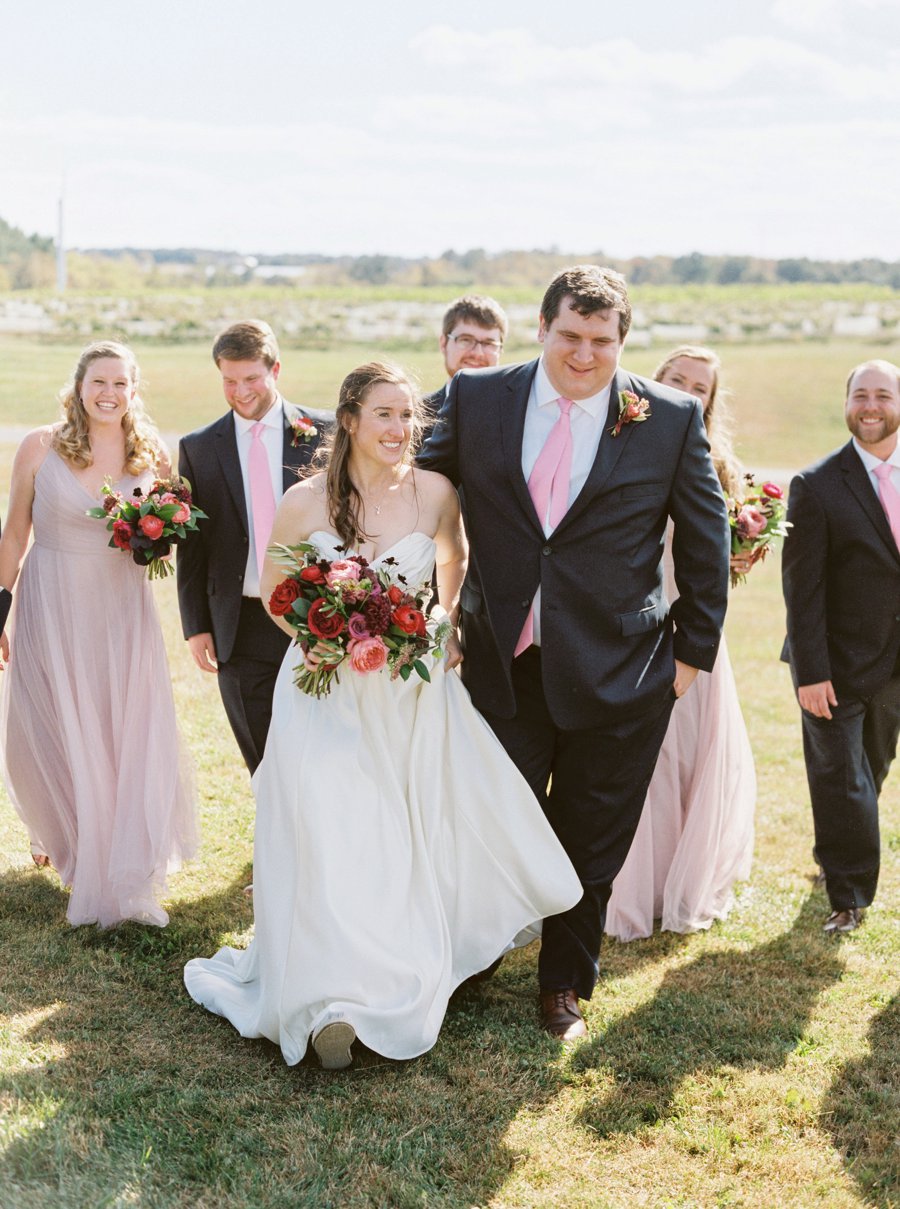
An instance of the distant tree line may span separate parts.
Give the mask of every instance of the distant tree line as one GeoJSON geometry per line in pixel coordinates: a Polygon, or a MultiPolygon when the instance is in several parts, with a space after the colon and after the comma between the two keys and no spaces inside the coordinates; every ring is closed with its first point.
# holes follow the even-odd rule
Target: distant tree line
{"type": "MultiPolygon", "coordinates": [[[[664,256],[613,258],[600,251],[562,252],[557,248],[490,252],[478,247],[461,253],[450,249],[435,257],[411,258],[378,254],[334,257],[311,253],[242,255],[232,251],[190,248],[154,249],[123,247],[68,252],[69,283],[72,289],[128,290],[177,284],[239,287],[251,282],[303,286],[353,286],[437,287],[460,292],[467,288],[542,287],[559,267],[579,261],[609,264],[623,272],[631,285],[750,284],[812,283],[825,284],[863,283],[900,289],[900,262],[868,258],[847,261],[800,258],[773,259],[738,255],[708,255],[698,252],[675,257],[664,256]]],[[[46,288],[54,283],[55,244],[51,238],[27,234],[0,218],[0,290],[46,288]]]]}

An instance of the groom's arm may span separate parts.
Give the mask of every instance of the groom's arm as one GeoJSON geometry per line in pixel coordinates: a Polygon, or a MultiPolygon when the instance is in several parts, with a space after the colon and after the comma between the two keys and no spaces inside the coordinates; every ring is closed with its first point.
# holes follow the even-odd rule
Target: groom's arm
{"type": "Polygon", "coordinates": [[[457,374],[452,380],[448,388],[445,400],[435,420],[429,437],[417,455],[416,462],[422,468],[439,472],[449,479],[458,489],[460,481],[457,437],[458,393],[461,375],[457,374]]]}
{"type": "Polygon", "coordinates": [[[828,705],[837,701],[828,699],[828,691],[834,697],[831,679],[832,673],[827,634],[826,567],[829,550],[827,521],[819,500],[802,473],[791,481],[787,519],[792,526],[785,540],[782,556],[782,584],[786,610],[788,646],[792,668],[799,689],[798,698],[802,706],[818,716],[829,717],[828,705]],[[811,694],[802,692],[810,687],[819,691],[811,694]]]}
{"type": "MultiPolygon", "coordinates": [[[[199,635],[210,635],[212,626],[207,590],[207,558],[203,538],[198,529],[188,531],[177,549],[176,566],[179,607],[184,638],[190,640],[199,635]]],[[[187,445],[183,439],[179,444],[178,473],[190,483],[193,497],[198,507],[203,507],[203,502],[196,496],[197,480],[187,445]]],[[[214,518],[197,523],[203,525],[214,524],[214,518]]]]}
{"type": "Polygon", "coordinates": [[[670,502],[670,514],[674,523],[673,554],[675,578],[679,596],[671,609],[675,626],[674,651],[676,660],[693,668],[711,671],[715,661],[727,607],[730,539],[726,502],[712,462],[700,404],[695,403],[684,439],[670,502]]]}

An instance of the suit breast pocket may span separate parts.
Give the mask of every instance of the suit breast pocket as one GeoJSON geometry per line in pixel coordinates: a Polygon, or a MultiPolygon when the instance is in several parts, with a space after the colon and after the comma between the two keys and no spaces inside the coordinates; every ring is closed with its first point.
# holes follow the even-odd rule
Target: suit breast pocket
{"type": "Polygon", "coordinates": [[[629,484],[624,486],[616,493],[619,499],[624,501],[650,497],[665,498],[667,491],[667,485],[661,481],[649,481],[629,484]]]}

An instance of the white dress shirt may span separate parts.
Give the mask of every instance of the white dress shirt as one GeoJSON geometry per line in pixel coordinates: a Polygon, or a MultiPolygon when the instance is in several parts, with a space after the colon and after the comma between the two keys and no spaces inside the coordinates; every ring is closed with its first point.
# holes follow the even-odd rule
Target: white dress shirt
{"type": "MultiPolygon", "coordinates": [[[[248,558],[244,575],[242,594],[251,597],[260,598],[260,588],[249,481],[249,452],[253,440],[252,431],[257,421],[244,419],[234,411],[235,433],[243,483],[244,495],[248,520],[249,538],[248,558]]],[[[276,507],[283,496],[284,431],[285,417],[283,401],[280,395],[260,422],[265,426],[261,439],[266,450],[276,507]]]]}
{"type": "Polygon", "coordinates": [[[870,481],[880,502],[879,481],[874,472],[886,460],[891,467],[891,472],[889,478],[891,485],[900,493],[900,439],[891,455],[885,460],[880,459],[864,449],[854,435],[852,442],[869,476],[870,481]]]}
{"type": "MultiPolygon", "coordinates": [[[[572,435],[572,458],[567,507],[571,507],[581,490],[594,463],[607,417],[612,383],[598,393],[583,400],[575,401],[570,413],[570,424],[572,435]]],[[[539,361],[527,404],[522,446],[522,471],[527,482],[542,448],[561,412],[556,401],[561,397],[548,378],[542,356],[539,361]]],[[[533,639],[534,645],[540,646],[540,586],[534,598],[533,639]]],[[[549,526],[545,521],[544,528],[546,537],[551,534],[549,526]]]]}

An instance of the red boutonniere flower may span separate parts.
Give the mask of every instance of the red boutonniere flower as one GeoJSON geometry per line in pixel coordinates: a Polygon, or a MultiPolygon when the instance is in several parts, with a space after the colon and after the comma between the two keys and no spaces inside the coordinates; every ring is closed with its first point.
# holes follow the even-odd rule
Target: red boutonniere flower
{"type": "Polygon", "coordinates": [[[293,432],[291,443],[293,447],[297,447],[301,442],[307,443],[317,435],[317,429],[309,417],[299,416],[290,421],[293,432]]]}
{"type": "Polygon", "coordinates": [[[613,437],[617,437],[625,425],[634,422],[643,422],[651,417],[648,400],[641,398],[633,392],[625,390],[619,393],[619,407],[618,418],[614,427],[610,429],[610,433],[613,437]]]}

